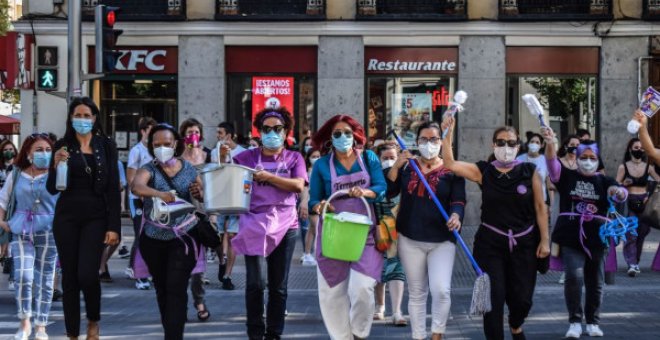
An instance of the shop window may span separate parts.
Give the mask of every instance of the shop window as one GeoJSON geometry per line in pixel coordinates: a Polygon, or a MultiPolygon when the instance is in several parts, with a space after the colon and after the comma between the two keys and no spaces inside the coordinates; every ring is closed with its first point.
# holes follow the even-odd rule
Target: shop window
{"type": "Polygon", "coordinates": [[[227,120],[236,127],[240,142],[247,144],[247,140],[259,133],[252,127],[253,117],[260,110],[269,106],[285,106],[294,116],[294,128],[289,137],[289,146],[296,147],[306,137],[310,136],[316,127],[316,80],[315,76],[299,75],[230,75],[228,82],[228,95],[227,120]]]}
{"type": "Polygon", "coordinates": [[[403,138],[409,148],[416,149],[416,138],[417,128],[425,122],[430,121],[440,122],[451,98],[456,88],[456,78],[452,76],[428,77],[372,77],[368,78],[367,125],[369,144],[378,139],[385,139],[390,130],[395,130],[399,136],[403,138]]]}
{"type": "Polygon", "coordinates": [[[577,129],[585,129],[589,131],[592,139],[598,140],[597,131],[598,122],[597,103],[597,78],[593,76],[564,76],[560,77],[546,76],[508,76],[507,81],[507,114],[506,124],[516,127],[524,140],[525,133],[529,131],[538,132],[540,127],[538,119],[530,114],[526,106],[521,100],[521,96],[528,93],[535,94],[545,109],[545,120],[557,134],[560,141],[567,135],[576,133],[577,129]]]}

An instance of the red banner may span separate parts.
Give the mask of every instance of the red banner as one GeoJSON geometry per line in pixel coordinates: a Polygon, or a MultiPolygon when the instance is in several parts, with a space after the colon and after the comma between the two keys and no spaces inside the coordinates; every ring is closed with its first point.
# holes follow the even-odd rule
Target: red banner
{"type": "MultiPolygon", "coordinates": [[[[294,98],[294,77],[252,77],[252,120],[254,121],[257,113],[266,108],[274,108],[283,107],[293,114],[294,98]]],[[[259,136],[257,129],[253,127],[252,132],[252,136],[259,136]]],[[[293,134],[293,129],[291,129],[288,139],[292,142],[293,134]]]]}

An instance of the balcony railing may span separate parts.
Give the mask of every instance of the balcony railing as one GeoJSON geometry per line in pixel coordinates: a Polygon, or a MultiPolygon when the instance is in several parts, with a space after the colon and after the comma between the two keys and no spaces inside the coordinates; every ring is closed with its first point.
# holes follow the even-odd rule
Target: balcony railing
{"type": "Polygon", "coordinates": [[[362,20],[395,20],[418,21],[440,21],[463,20],[467,20],[467,0],[357,0],[357,19],[362,20]]]}
{"type": "Polygon", "coordinates": [[[94,21],[94,10],[95,6],[100,4],[110,6],[120,7],[121,11],[117,15],[117,21],[180,21],[186,19],[186,0],[141,0],[137,1],[115,0],[82,0],[83,19],[94,21]]]}
{"type": "Polygon", "coordinates": [[[506,20],[524,21],[531,20],[537,21],[542,20],[572,20],[588,21],[609,20],[613,19],[612,10],[612,0],[500,0],[499,5],[499,20],[506,20]]]}
{"type": "Polygon", "coordinates": [[[325,19],[325,0],[216,0],[216,20],[261,20],[276,21],[309,20],[321,20],[325,19]]]}
{"type": "Polygon", "coordinates": [[[660,0],[644,0],[643,5],[643,16],[642,16],[644,20],[660,20],[660,0]]]}

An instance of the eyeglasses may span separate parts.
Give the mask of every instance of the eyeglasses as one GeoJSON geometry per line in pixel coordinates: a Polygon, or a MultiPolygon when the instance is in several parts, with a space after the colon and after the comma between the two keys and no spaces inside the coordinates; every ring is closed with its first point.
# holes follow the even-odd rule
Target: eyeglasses
{"type": "Polygon", "coordinates": [[[496,146],[500,147],[504,147],[505,145],[511,147],[515,147],[519,145],[519,141],[517,140],[511,140],[497,139],[495,142],[496,146]]]}
{"type": "Polygon", "coordinates": [[[335,138],[341,138],[342,134],[346,136],[347,137],[352,137],[353,135],[353,131],[349,130],[335,130],[334,132],[333,130],[332,136],[335,138]]]}
{"type": "Polygon", "coordinates": [[[265,134],[267,134],[271,132],[271,131],[275,131],[276,133],[280,133],[283,131],[284,127],[283,125],[268,126],[264,125],[263,127],[262,125],[261,131],[265,134]]]}
{"type": "Polygon", "coordinates": [[[427,137],[422,137],[418,138],[418,144],[423,145],[421,144],[426,144],[430,142],[432,144],[438,144],[441,140],[441,138],[437,137],[425,138],[427,137]]]}
{"type": "Polygon", "coordinates": [[[40,137],[49,139],[49,134],[45,133],[34,133],[29,136],[28,137],[28,138],[35,139],[40,137]]]}

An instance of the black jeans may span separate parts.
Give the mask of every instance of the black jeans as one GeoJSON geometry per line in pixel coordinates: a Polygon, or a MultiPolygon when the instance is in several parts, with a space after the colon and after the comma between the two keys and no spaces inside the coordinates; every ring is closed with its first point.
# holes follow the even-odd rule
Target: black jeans
{"type": "Polygon", "coordinates": [[[281,242],[269,256],[265,258],[267,264],[268,302],[265,324],[263,317],[265,284],[262,275],[262,263],[264,258],[260,256],[245,256],[246,274],[246,288],[247,330],[249,339],[263,339],[264,335],[277,339],[283,332],[285,320],[287,293],[288,276],[296,238],[297,230],[289,230],[281,242]]]}
{"type": "Polygon", "coordinates": [[[563,246],[561,249],[561,256],[566,275],[565,277],[564,292],[566,304],[569,315],[569,323],[581,323],[583,318],[582,297],[582,287],[585,286],[585,298],[584,313],[587,324],[599,324],[599,315],[602,298],[604,278],[604,266],[607,250],[591,250],[592,254],[592,258],[588,257],[584,250],[563,246]]]}
{"type": "Polygon", "coordinates": [[[105,245],[103,243],[107,229],[107,218],[88,219],[80,217],[80,214],[62,213],[55,213],[53,233],[62,271],[63,307],[67,336],[78,336],[80,329],[80,292],[83,292],[87,319],[91,321],[100,321],[101,289],[98,270],[105,245]]]}
{"type": "Polygon", "coordinates": [[[143,234],[140,238],[139,249],[152,277],[156,292],[158,305],[161,316],[161,321],[164,331],[164,340],[182,340],[185,326],[188,295],[187,294],[188,282],[195,264],[195,251],[192,243],[186,236],[184,239],[188,245],[188,253],[180,238],[169,241],[163,241],[152,239],[143,234]]]}
{"type": "Polygon", "coordinates": [[[538,234],[532,233],[517,239],[517,244],[510,253],[507,238],[484,228],[480,227],[475,237],[474,248],[474,257],[483,270],[490,276],[491,286],[491,296],[492,310],[484,315],[483,322],[485,337],[490,340],[499,340],[504,339],[503,323],[504,313],[504,303],[508,306],[509,312],[508,321],[510,327],[515,329],[522,326],[532,307],[537,271],[537,265],[536,250],[538,246],[538,234]]]}
{"type": "Polygon", "coordinates": [[[132,245],[131,250],[129,262],[129,268],[133,268],[134,263],[135,259],[135,253],[139,246],[139,238],[141,225],[142,221],[143,207],[143,201],[140,199],[131,199],[136,213],[131,217],[133,224],[134,232],[135,238],[134,236],[134,241],[132,245]]]}

